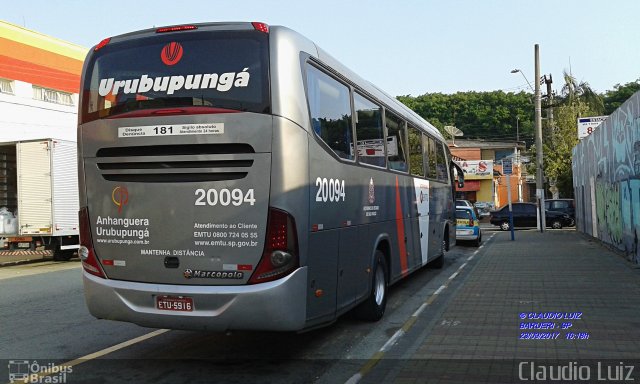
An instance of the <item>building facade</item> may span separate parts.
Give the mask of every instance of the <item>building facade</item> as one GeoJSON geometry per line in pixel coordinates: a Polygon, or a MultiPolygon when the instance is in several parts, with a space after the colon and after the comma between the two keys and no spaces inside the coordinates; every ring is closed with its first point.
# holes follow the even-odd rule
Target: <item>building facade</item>
{"type": "Polygon", "coordinates": [[[507,142],[495,142],[476,140],[463,140],[457,139],[454,144],[449,142],[449,147],[453,155],[463,159],[457,162],[465,172],[465,187],[456,190],[457,198],[469,200],[473,202],[488,203],[498,208],[508,203],[508,189],[506,185],[510,184],[512,202],[521,201],[530,202],[530,190],[525,168],[521,160],[520,152],[524,149],[523,143],[507,142]],[[512,176],[506,176],[503,167],[503,161],[512,161],[512,176]],[[509,183],[506,178],[510,178],[509,183]]]}
{"type": "Polygon", "coordinates": [[[0,21],[0,142],[33,139],[52,138],[76,141],[78,91],[80,87],[80,76],[84,59],[88,49],[2,21],[0,21]]]}

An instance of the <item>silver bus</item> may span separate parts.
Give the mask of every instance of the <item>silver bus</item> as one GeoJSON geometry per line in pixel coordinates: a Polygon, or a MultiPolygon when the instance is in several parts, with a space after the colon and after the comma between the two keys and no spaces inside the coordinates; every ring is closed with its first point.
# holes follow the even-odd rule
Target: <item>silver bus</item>
{"type": "Polygon", "coordinates": [[[78,130],[81,235],[84,290],[89,311],[97,318],[132,322],[147,327],[205,330],[250,329],[255,330],[301,330],[326,325],[353,308],[363,320],[376,321],[384,315],[388,287],[428,263],[441,268],[447,248],[455,238],[455,214],[453,192],[455,166],[441,134],[428,122],[339,63],[309,40],[288,28],[260,23],[208,23],[143,30],[106,39],[91,49],[84,64],[78,130]]]}

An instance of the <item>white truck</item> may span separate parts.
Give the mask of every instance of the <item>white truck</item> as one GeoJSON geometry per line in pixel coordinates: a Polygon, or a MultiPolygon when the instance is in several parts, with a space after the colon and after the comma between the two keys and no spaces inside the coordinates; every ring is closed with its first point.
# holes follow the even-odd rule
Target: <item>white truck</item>
{"type": "Polygon", "coordinates": [[[79,232],[78,215],[79,205],[77,171],[77,151],[76,142],[46,138],[46,139],[5,142],[0,143],[0,242],[8,252],[36,251],[46,251],[53,254],[54,260],[69,260],[79,247],[79,232]]]}

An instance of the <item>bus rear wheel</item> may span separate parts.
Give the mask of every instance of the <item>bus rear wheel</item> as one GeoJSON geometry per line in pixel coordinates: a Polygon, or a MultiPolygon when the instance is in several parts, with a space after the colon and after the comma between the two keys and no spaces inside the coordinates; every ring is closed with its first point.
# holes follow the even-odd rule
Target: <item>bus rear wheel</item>
{"type": "Polygon", "coordinates": [[[438,257],[432,261],[428,263],[428,268],[439,269],[443,268],[445,259],[445,254],[447,250],[448,252],[449,246],[449,235],[448,230],[444,232],[442,241],[441,242],[441,246],[440,253],[438,257]]]}
{"type": "Polygon", "coordinates": [[[370,294],[366,300],[356,308],[355,314],[359,319],[372,322],[380,320],[384,314],[386,307],[388,283],[388,271],[384,255],[382,251],[376,249],[372,278],[372,284],[370,294]]]}

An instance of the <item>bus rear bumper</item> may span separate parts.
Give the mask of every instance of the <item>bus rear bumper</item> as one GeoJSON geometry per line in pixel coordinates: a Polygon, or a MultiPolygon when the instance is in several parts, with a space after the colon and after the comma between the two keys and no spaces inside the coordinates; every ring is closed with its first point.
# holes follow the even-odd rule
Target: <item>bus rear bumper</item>
{"type": "Polygon", "coordinates": [[[85,298],[90,313],[97,318],[131,322],[146,327],[175,329],[221,331],[230,330],[257,330],[296,331],[304,328],[306,319],[306,301],[307,267],[301,267],[288,276],[278,280],[261,284],[237,286],[199,286],[154,284],[105,279],[94,276],[83,271],[85,298]],[[193,301],[194,310],[188,312],[160,310],[156,308],[156,296],[189,296],[193,301]]]}

